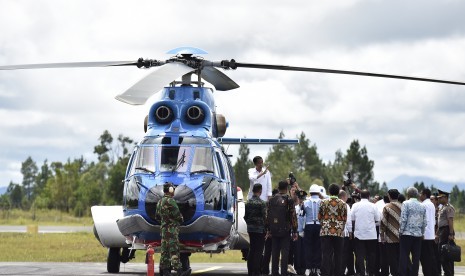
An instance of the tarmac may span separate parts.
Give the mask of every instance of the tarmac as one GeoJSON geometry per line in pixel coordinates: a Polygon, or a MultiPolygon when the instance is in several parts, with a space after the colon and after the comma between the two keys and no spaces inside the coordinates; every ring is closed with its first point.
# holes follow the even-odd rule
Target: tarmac
{"type": "MultiPolygon", "coordinates": [[[[111,274],[106,271],[106,263],[60,263],[16,262],[0,262],[0,275],[52,275],[57,276],[80,275],[146,275],[146,265],[142,263],[129,263],[121,265],[119,274],[111,274]]],[[[192,275],[247,275],[246,263],[195,263],[190,266],[192,266],[192,275]]],[[[455,266],[455,276],[465,276],[465,266],[455,266]]],[[[155,268],[155,275],[158,275],[158,270],[156,265],[155,268]]],[[[423,275],[420,267],[420,271],[419,275],[423,275]]]]}

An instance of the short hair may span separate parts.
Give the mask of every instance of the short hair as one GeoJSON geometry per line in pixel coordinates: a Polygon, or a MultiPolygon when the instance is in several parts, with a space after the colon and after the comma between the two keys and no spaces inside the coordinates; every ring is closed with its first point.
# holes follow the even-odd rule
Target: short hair
{"type": "Polygon", "coordinates": [[[259,160],[263,160],[264,159],[260,156],[256,156],[253,158],[253,162],[255,166],[257,164],[259,160]]]}
{"type": "Polygon", "coordinates": [[[338,194],[338,198],[341,199],[348,196],[346,191],[341,189],[338,194]]]}
{"type": "Polygon", "coordinates": [[[283,180],[279,182],[278,187],[279,191],[287,190],[288,188],[288,182],[285,180],[283,180]]]}
{"type": "Polygon", "coordinates": [[[407,197],[410,198],[414,198],[418,197],[418,190],[414,187],[409,187],[407,190],[407,197]]]}
{"type": "Polygon", "coordinates": [[[279,193],[278,189],[273,189],[272,192],[272,196],[273,196],[279,193]]]}
{"type": "Polygon", "coordinates": [[[366,189],[365,189],[361,191],[360,194],[361,198],[366,199],[368,199],[370,196],[370,192],[366,189]]]}
{"type": "Polygon", "coordinates": [[[422,190],[421,194],[425,195],[428,199],[429,198],[431,197],[431,190],[427,188],[426,188],[422,190]]]}
{"type": "Polygon", "coordinates": [[[330,184],[330,186],[328,188],[329,194],[332,196],[337,196],[339,193],[340,189],[339,185],[332,183],[334,184],[330,184]]]}
{"type": "Polygon", "coordinates": [[[384,203],[390,203],[390,199],[389,199],[388,195],[384,195],[383,198],[384,203]]]}
{"type": "Polygon", "coordinates": [[[388,193],[391,199],[393,200],[397,200],[399,196],[400,193],[399,192],[397,189],[392,189],[388,190],[388,193]]]}
{"type": "Polygon", "coordinates": [[[259,183],[257,183],[253,185],[252,192],[255,193],[262,191],[262,185],[259,183]]]}
{"type": "Polygon", "coordinates": [[[405,197],[403,194],[399,194],[398,199],[398,200],[400,203],[404,202],[406,198],[405,197]]]}

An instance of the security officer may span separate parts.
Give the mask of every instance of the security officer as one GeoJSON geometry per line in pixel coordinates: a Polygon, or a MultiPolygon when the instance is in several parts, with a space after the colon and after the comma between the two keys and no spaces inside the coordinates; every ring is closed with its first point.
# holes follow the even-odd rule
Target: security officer
{"type": "Polygon", "coordinates": [[[451,240],[453,241],[455,238],[454,223],[455,208],[448,202],[449,197],[449,193],[438,190],[438,196],[437,196],[439,204],[442,204],[442,206],[439,210],[438,223],[438,229],[435,238],[439,240],[438,244],[438,248],[440,253],[440,259],[445,276],[450,276],[454,275],[454,263],[441,254],[441,249],[442,245],[447,244],[451,240]]]}
{"type": "Polygon", "coordinates": [[[164,276],[171,276],[171,268],[177,271],[177,275],[180,276],[190,275],[191,270],[189,270],[182,272],[182,267],[179,254],[179,227],[183,219],[182,215],[176,202],[173,198],[175,189],[172,183],[166,182],[163,187],[164,196],[158,203],[156,216],[161,225],[161,246],[160,269],[160,274],[164,276]]]}
{"type": "Polygon", "coordinates": [[[244,219],[247,224],[247,230],[250,240],[249,252],[247,260],[248,276],[255,276],[260,275],[260,264],[265,242],[266,203],[260,198],[262,191],[262,185],[259,183],[255,183],[252,189],[253,194],[252,198],[248,200],[245,206],[245,212],[244,219]]]}

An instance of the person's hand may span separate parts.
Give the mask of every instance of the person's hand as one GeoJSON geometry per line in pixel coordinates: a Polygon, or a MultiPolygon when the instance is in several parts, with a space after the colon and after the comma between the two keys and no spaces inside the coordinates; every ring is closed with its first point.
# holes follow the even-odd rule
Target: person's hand
{"type": "Polygon", "coordinates": [[[297,233],[293,233],[292,238],[293,241],[295,241],[299,238],[298,237],[297,233]]]}
{"type": "Polygon", "coordinates": [[[453,234],[449,234],[449,238],[448,236],[449,240],[453,241],[455,239],[455,235],[453,234]]]}
{"type": "Polygon", "coordinates": [[[299,231],[299,236],[302,238],[304,238],[304,231],[300,232],[299,231]]]}

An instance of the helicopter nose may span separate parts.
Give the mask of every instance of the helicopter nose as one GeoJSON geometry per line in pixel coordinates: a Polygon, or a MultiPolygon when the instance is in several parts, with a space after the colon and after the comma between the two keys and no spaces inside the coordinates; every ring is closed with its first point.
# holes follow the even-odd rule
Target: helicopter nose
{"type": "MultiPolygon", "coordinates": [[[[173,198],[177,203],[181,213],[183,217],[183,222],[187,222],[193,218],[195,214],[196,210],[196,200],[195,195],[192,189],[185,185],[180,185],[176,187],[173,198]]],[[[145,203],[145,207],[147,215],[153,220],[158,222],[155,217],[156,217],[157,209],[156,209],[158,201],[163,197],[163,185],[158,185],[151,188],[149,192],[147,193],[145,203]]]]}

